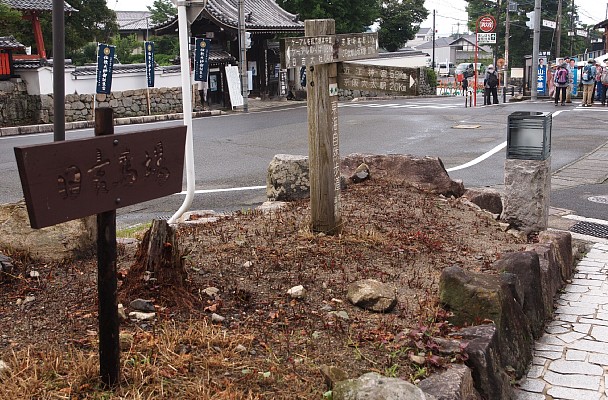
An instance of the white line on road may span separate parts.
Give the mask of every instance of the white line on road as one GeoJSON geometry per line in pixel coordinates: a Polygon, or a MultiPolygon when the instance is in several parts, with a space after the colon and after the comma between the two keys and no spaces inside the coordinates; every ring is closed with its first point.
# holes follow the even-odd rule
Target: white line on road
{"type": "MultiPolygon", "coordinates": [[[[195,190],[194,194],[206,194],[223,192],[240,191],[253,190],[257,190],[266,189],[266,186],[253,186],[249,187],[239,187],[233,188],[213,189],[199,190],[195,190]]],[[[188,192],[184,191],[183,191],[179,193],[176,193],[176,195],[184,195],[188,192]]]]}
{"type": "Polygon", "coordinates": [[[467,168],[472,166],[488,158],[499,151],[505,148],[508,142],[504,142],[478,157],[462,165],[447,169],[446,171],[449,172],[467,168]]]}

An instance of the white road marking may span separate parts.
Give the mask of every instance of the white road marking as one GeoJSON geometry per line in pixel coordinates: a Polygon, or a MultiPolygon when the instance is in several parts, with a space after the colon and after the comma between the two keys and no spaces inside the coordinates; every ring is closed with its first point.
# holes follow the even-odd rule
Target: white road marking
{"type": "MultiPolygon", "coordinates": [[[[207,194],[223,192],[240,191],[253,190],[257,190],[266,189],[266,186],[252,186],[248,187],[237,187],[233,188],[213,189],[199,190],[195,190],[194,194],[207,194]]],[[[184,191],[183,191],[179,193],[174,194],[177,195],[184,195],[188,192],[184,191]]]]}
{"type": "Polygon", "coordinates": [[[505,148],[507,144],[507,140],[495,147],[489,151],[474,159],[462,165],[447,169],[446,171],[449,172],[467,168],[472,166],[488,158],[499,151],[505,148]]]}

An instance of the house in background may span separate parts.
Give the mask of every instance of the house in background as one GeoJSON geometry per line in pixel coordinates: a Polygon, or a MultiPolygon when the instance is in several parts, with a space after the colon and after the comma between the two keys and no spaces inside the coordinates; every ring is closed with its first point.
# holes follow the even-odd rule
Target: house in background
{"type": "MultiPolygon", "coordinates": [[[[115,11],[119,28],[119,35],[122,37],[133,35],[135,35],[137,41],[140,42],[146,41],[152,32],[151,12],[147,11],[115,11]]],[[[143,47],[135,49],[133,54],[139,54],[143,53],[143,47]]]]}
{"type": "Polygon", "coordinates": [[[25,47],[20,43],[12,36],[8,36],[6,37],[0,37],[0,80],[7,80],[14,76],[13,51],[20,50],[25,47]]]}
{"type": "MultiPolygon", "coordinates": [[[[473,62],[475,55],[475,35],[464,35],[455,39],[451,37],[435,38],[435,60],[436,64],[442,62],[450,62],[456,64],[464,62],[473,62]]],[[[488,46],[479,45],[478,58],[481,59],[492,58],[492,49],[488,46]]],[[[423,51],[432,54],[433,48],[433,40],[416,46],[417,50],[423,51]]]]}
{"type": "MultiPolygon", "coordinates": [[[[246,30],[251,36],[251,47],[246,50],[247,70],[252,72],[253,84],[251,95],[267,98],[276,95],[278,91],[278,81],[280,66],[280,54],[278,42],[278,35],[289,36],[301,36],[304,32],[304,25],[297,16],[286,11],[279,7],[275,0],[257,0],[244,3],[245,23],[246,30]]],[[[191,26],[191,35],[195,37],[211,39],[211,51],[225,52],[236,60],[240,59],[238,39],[238,10],[234,0],[216,0],[208,3],[205,8],[191,26]]],[[[224,68],[211,68],[209,78],[209,92],[212,101],[215,95],[224,94],[224,100],[228,92],[224,68]]],[[[155,27],[155,34],[175,33],[178,28],[177,15],[174,18],[155,27]]],[[[289,78],[292,82],[296,79],[297,73],[292,68],[289,78]]]]}

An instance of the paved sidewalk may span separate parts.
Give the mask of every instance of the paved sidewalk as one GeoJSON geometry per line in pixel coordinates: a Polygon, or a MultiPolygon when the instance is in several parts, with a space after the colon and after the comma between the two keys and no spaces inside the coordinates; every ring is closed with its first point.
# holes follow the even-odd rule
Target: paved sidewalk
{"type": "Polygon", "coordinates": [[[607,384],[608,366],[608,245],[596,243],[576,267],[572,281],[565,287],[556,304],[553,321],[548,324],[543,335],[535,344],[533,362],[527,376],[519,382],[520,387],[516,392],[516,399],[524,400],[608,400],[607,384]]]}

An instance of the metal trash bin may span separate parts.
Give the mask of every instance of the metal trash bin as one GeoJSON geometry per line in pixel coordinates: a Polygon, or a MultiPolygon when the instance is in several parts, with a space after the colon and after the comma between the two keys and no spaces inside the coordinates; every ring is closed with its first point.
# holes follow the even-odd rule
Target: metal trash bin
{"type": "Polygon", "coordinates": [[[507,132],[507,159],[540,160],[545,160],[550,156],[551,146],[552,114],[549,112],[535,112],[519,111],[513,113],[508,116],[507,132]]]}

